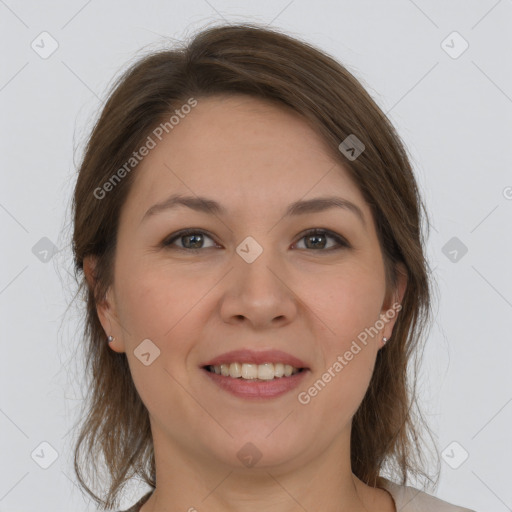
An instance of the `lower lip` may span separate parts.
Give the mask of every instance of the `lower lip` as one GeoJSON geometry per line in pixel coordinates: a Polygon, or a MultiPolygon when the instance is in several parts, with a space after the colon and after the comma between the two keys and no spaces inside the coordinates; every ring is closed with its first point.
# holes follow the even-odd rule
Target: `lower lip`
{"type": "Polygon", "coordinates": [[[275,378],[267,381],[263,380],[250,380],[239,378],[234,378],[225,376],[211,372],[203,368],[202,369],[212,381],[222,389],[238,397],[249,399],[266,399],[278,397],[298,387],[309,370],[304,370],[288,377],[275,378]]]}

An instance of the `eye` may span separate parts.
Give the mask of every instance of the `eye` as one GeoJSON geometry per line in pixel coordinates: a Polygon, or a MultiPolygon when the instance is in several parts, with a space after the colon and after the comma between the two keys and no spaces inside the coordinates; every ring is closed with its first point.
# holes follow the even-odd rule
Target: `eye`
{"type": "MultiPolygon", "coordinates": [[[[175,233],[165,240],[162,244],[164,247],[175,248],[182,250],[195,251],[195,250],[204,249],[203,245],[205,237],[213,241],[213,240],[206,232],[197,229],[189,228],[175,233]],[[182,241],[182,246],[170,247],[178,240],[182,241]]],[[[215,245],[209,246],[214,247],[215,245]]]]}
{"type": "MultiPolygon", "coordinates": [[[[162,242],[162,246],[169,248],[177,249],[187,251],[197,251],[201,249],[206,249],[218,246],[213,240],[211,236],[204,231],[199,229],[190,228],[185,229],[173,234],[162,242]],[[204,246],[205,237],[213,241],[213,245],[206,247],[204,246]],[[181,246],[174,243],[181,240],[181,246]]],[[[305,249],[309,249],[330,251],[345,248],[349,248],[350,244],[340,236],[329,230],[315,228],[303,233],[299,241],[306,240],[305,249]],[[326,248],[326,244],[325,239],[329,238],[334,240],[334,246],[326,248]]]]}
{"type": "Polygon", "coordinates": [[[335,245],[330,247],[326,249],[328,251],[335,250],[342,248],[349,248],[350,246],[342,237],[333,232],[329,230],[319,229],[312,229],[304,233],[299,241],[306,240],[306,249],[312,249],[316,250],[320,249],[325,249],[326,245],[325,239],[330,238],[335,241],[335,245]]]}

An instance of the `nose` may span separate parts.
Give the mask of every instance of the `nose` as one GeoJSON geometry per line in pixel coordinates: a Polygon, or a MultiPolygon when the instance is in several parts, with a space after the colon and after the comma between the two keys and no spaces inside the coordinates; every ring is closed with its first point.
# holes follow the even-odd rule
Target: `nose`
{"type": "Polygon", "coordinates": [[[249,263],[236,252],[233,256],[233,268],[226,277],[224,283],[224,291],[220,310],[223,321],[229,323],[247,323],[255,330],[278,326],[283,326],[293,321],[298,312],[299,306],[298,299],[292,288],[291,278],[275,252],[269,249],[264,249],[262,253],[253,261],[249,263]]]}

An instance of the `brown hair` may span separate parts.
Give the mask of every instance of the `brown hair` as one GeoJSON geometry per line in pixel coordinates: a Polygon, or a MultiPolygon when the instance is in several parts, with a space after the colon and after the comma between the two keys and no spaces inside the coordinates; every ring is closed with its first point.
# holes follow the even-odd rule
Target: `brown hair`
{"type": "Polygon", "coordinates": [[[419,426],[429,430],[420,414],[416,417],[416,363],[412,389],[406,372],[413,353],[417,355],[421,340],[431,316],[431,293],[422,231],[422,209],[428,219],[405,149],[391,123],[354,76],[337,61],[306,43],[276,31],[248,24],[208,28],[196,35],[189,44],[173,50],[160,50],[138,60],[116,81],[86,146],[73,197],[73,247],[76,278],[87,305],[84,333],[87,375],[90,379],[86,416],[81,427],[74,454],[74,467],[81,485],[104,510],[115,507],[122,488],[135,475],[152,487],[156,485],[155,461],[148,413],[135,388],[125,354],[110,349],[95,309],[112,283],[117,231],[120,212],[133,180],[133,170],[117,183],[114,190],[99,201],[94,192],[128,161],[154,128],[191,97],[198,98],[214,95],[242,93],[287,105],[308,121],[323,138],[335,159],[342,162],[371,208],[383,254],[389,294],[395,289],[398,263],[402,263],[407,272],[407,287],[391,339],[378,353],[373,375],[366,394],[353,419],[351,443],[352,472],[370,486],[378,485],[382,471],[386,469],[404,485],[409,475],[431,478],[424,472],[419,426]],[[103,457],[110,479],[105,497],[98,496],[86,484],[80,459],[83,450],[95,477],[99,475],[99,457],[103,457]],[[352,133],[363,142],[365,149],[356,160],[348,160],[338,149],[339,144],[352,133]],[[94,290],[83,277],[83,261],[88,254],[96,257],[94,290]]]}

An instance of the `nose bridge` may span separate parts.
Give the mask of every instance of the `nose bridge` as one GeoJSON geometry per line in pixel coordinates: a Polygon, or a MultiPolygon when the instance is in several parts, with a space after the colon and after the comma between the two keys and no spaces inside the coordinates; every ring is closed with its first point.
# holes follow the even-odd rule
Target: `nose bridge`
{"type": "MultiPolygon", "coordinates": [[[[223,300],[223,314],[226,320],[235,317],[245,317],[250,323],[264,325],[276,318],[285,318],[290,321],[295,311],[293,295],[291,291],[285,284],[284,266],[279,260],[278,250],[274,247],[266,246],[259,242],[252,236],[247,236],[236,248],[236,252],[233,256],[233,264],[234,268],[229,279],[229,292],[223,300]]],[[[267,242],[271,237],[266,237],[267,242]]]]}
{"type": "MultiPolygon", "coordinates": [[[[276,248],[271,246],[268,241],[270,237],[267,236],[265,244],[259,243],[255,237],[251,236],[247,236],[236,248],[235,266],[240,268],[240,273],[237,273],[237,280],[239,279],[253,291],[260,291],[265,294],[271,291],[275,293],[281,288],[282,284],[275,274],[281,266],[279,260],[276,248]]],[[[259,237],[261,242],[263,237],[259,237]]]]}

